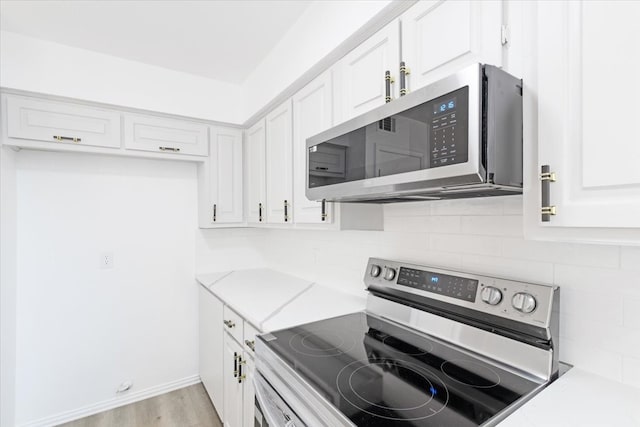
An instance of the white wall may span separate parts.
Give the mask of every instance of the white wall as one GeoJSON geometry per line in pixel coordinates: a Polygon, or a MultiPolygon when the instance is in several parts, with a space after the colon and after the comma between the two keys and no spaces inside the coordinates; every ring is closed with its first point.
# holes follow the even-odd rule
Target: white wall
{"type": "Polygon", "coordinates": [[[245,119],[249,118],[294,82],[313,66],[337,47],[389,4],[390,0],[345,0],[341,1],[313,1],[302,15],[256,69],[252,73],[243,84],[245,111],[245,119]]]}
{"type": "Polygon", "coordinates": [[[0,427],[10,427],[14,425],[15,411],[16,337],[16,292],[17,288],[16,265],[16,247],[17,243],[16,224],[17,219],[16,208],[16,185],[15,152],[6,147],[0,147],[0,307],[0,427]]]}
{"type": "Polygon", "coordinates": [[[0,86],[74,98],[191,117],[239,124],[244,122],[240,92],[240,86],[99,53],[42,40],[2,30],[0,34],[0,86]]]}
{"type": "Polygon", "coordinates": [[[522,197],[514,197],[394,204],[385,206],[385,232],[343,231],[262,230],[251,238],[250,244],[260,248],[265,262],[269,267],[354,293],[363,293],[362,279],[367,259],[373,256],[476,272],[534,282],[556,284],[561,287],[561,360],[610,378],[640,387],[640,281],[640,248],[525,241],[522,234],[522,197]]]}
{"type": "Polygon", "coordinates": [[[73,411],[98,410],[117,403],[115,391],[123,381],[130,379],[135,383],[128,395],[160,389],[164,385],[197,380],[197,287],[194,280],[196,217],[196,164],[183,162],[121,158],[71,153],[52,153],[23,150],[17,154],[18,251],[16,423],[22,425],[38,420],[53,424],[73,411]],[[99,269],[100,255],[104,251],[114,252],[114,269],[99,269]]]}

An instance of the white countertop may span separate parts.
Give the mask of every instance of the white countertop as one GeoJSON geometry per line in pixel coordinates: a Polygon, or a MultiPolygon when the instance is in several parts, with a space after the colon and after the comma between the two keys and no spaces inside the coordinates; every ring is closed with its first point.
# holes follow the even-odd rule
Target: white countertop
{"type": "Polygon", "coordinates": [[[306,280],[268,269],[250,269],[227,272],[200,274],[196,276],[197,280],[241,316],[260,330],[264,330],[262,323],[284,306],[306,290],[312,285],[311,281],[306,280]]]}
{"type": "Polygon", "coordinates": [[[499,424],[500,427],[609,427],[640,426],[640,389],[604,378],[574,367],[499,424]]]}
{"type": "Polygon", "coordinates": [[[309,288],[275,314],[263,323],[263,331],[274,331],[292,326],[365,310],[366,304],[366,297],[348,294],[332,288],[318,284],[315,284],[309,288]]]}

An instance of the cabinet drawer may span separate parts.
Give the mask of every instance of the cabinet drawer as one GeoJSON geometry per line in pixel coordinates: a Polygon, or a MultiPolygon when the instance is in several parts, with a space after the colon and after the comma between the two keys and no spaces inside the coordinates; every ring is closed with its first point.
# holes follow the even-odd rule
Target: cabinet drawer
{"type": "Polygon", "coordinates": [[[224,307],[223,315],[224,329],[239,343],[243,343],[243,336],[244,322],[243,318],[227,306],[224,307]]]}
{"type": "Polygon", "coordinates": [[[244,334],[243,347],[245,351],[249,354],[253,356],[255,352],[255,337],[260,333],[259,330],[254,327],[246,321],[244,323],[244,334]]]}
{"type": "Polygon", "coordinates": [[[120,148],[120,113],[111,111],[88,107],[77,104],[39,100],[27,97],[13,96],[7,96],[7,128],[9,137],[50,142],[116,148],[120,148]]]}
{"type": "Polygon", "coordinates": [[[124,137],[125,147],[129,149],[180,154],[208,156],[208,126],[200,123],[156,117],[130,114],[124,114],[124,137]]]}

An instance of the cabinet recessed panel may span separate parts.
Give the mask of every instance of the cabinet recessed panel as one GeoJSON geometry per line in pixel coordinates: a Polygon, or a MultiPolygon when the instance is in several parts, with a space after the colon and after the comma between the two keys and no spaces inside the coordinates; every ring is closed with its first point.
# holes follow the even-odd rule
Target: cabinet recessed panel
{"type": "Polygon", "coordinates": [[[600,2],[582,2],[582,9],[582,64],[583,76],[582,87],[583,125],[582,129],[583,149],[583,163],[582,178],[585,187],[638,185],[640,181],[640,139],[636,130],[640,113],[640,80],[640,62],[637,57],[640,50],[640,34],[637,27],[640,14],[640,2],[616,2],[615,6],[600,2]],[[606,31],[602,31],[602,22],[616,23],[608,26],[606,31]]]}
{"type": "Polygon", "coordinates": [[[421,73],[426,73],[472,50],[471,29],[471,6],[469,1],[453,1],[449,0],[438,4],[416,19],[416,26],[419,57],[418,58],[418,68],[421,73]]]}
{"type": "Polygon", "coordinates": [[[350,90],[352,102],[354,108],[359,108],[367,103],[384,96],[384,70],[385,60],[385,45],[389,40],[384,41],[358,57],[353,59],[348,65],[350,77],[349,81],[352,82],[350,90]]]}
{"type": "Polygon", "coordinates": [[[7,96],[7,133],[10,138],[15,138],[60,143],[118,148],[120,147],[120,116],[118,112],[99,109],[75,104],[49,101],[17,96],[7,96]]]}

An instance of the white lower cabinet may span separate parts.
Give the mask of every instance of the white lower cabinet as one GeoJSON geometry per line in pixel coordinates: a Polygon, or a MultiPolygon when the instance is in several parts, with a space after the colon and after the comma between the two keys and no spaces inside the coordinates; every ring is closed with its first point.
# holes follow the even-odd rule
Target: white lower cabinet
{"type": "Polygon", "coordinates": [[[223,303],[208,291],[201,286],[199,289],[199,369],[202,382],[206,390],[220,417],[224,419],[223,360],[224,331],[223,330],[223,303]]]}
{"type": "Polygon", "coordinates": [[[229,334],[225,333],[224,338],[224,409],[223,422],[226,427],[241,427],[243,415],[243,380],[240,373],[243,353],[242,348],[229,334]]]}
{"type": "Polygon", "coordinates": [[[255,363],[252,356],[249,356],[249,352],[245,351],[243,359],[246,362],[243,366],[243,374],[246,377],[243,381],[243,427],[254,427],[255,423],[255,394],[253,382],[255,367],[255,363]]]}
{"type": "Polygon", "coordinates": [[[254,427],[254,396],[253,379],[255,368],[254,356],[255,336],[260,332],[205,288],[200,285],[199,306],[199,322],[200,326],[199,347],[199,367],[201,380],[218,414],[226,427],[254,427]]]}
{"type": "Polygon", "coordinates": [[[159,117],[134,114],[124,114],[124,142],[127,149],[190,155],[207,156],[208,152],[208,126],[202,123],[159,117]]]}

